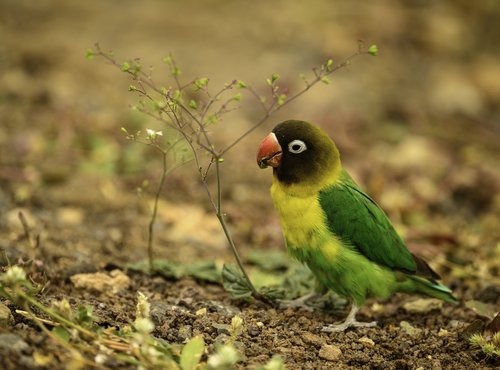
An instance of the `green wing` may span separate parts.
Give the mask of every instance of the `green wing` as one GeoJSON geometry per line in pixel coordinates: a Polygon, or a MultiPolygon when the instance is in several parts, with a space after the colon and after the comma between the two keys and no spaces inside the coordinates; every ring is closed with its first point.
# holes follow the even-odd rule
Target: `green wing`
{"type": "Polygon", "coordinates": [[[368,196],[361,191],[349,175],[343,170],[341,181],[335,185],[321,191],[319,197],[320,204],[326,214],[329,230],[342,240],[346,244],[356,249],[370,260],[388,267],[410,273],[416,273],[417,265],[415,260],[381,208],[368,196]]]}

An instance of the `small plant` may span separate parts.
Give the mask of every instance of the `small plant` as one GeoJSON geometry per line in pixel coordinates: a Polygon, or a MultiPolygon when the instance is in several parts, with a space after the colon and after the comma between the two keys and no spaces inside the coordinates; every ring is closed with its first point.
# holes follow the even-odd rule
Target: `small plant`
{"type": "Polygon", "coordinates": [[[497,333],[489,335],[485,334],[474,334],[469,338],[469,342],[475,347],[480,348],[483,353],[488,357],[493,358],[500,358],[500,332],[495,332],[497,333]]]}
{"type": "MultiPolygon", "coordinates": [[[[207,354],[207,349],[202,335],[193,336],[185,345],[171,344],[153,336],[154,325],[150,316],[150,305],[146,296],[138,291],[135,322],[117,329],[113,327],[104,329],[98,325],[91,306],[79,306],[75,311],[66,299],[53,303],[51,307],[42,304],[35,296],[38,290],[28,279],[23,269],[14,265],[0,275],[0,296],[24,308],[15,312],[32,320],[44,333],[67,351],[67,357],[60,355],[60,361],[66,361],[69,369],[104,367],[108,361],[134,365],[139,369],[206,370],[233,369],[241,357],[233,343],[241,333],[244,321],[238,316],[233,317],[230,327],[230,337],[225,343],[217,347],[214,353],[207,354]],[[41,318],[31,309],[33,307],[46,318],[41,318]],[[203,361],[205,354],[207,360],[203,361]]],[[[261,369],[284,369],[279,357],[274,357],[261,369]]]]}
{"type": "Polygon", "coordinates": [[[291,92],[279,85],[281,77],[277,72],[266,79],[267,93],[261,94],[249,84],[236,79],[232,80],[221,87],[213,88],[208,77],[196,77],[185,81],[181,80],[182,71],[172,56],[167,56],[163,60],[169,71],[171,83],[163,85],[157,84],[153,78],[153,68],[145,71],[139,59],[130,60],[121,63],[117,61],[111,52],[104,52],[97,43],[94,50],[87,50],[87,58],[102,57],[128,75],[132,82],[128,90],[139,96],[138,103],[132,107],[163,124],[164,130],[158,131],[147,128],[145,138],[140,133],[130,134],[123,128],[127,138],[154,147],[162,156],[163,164],[161,176],[155,195],[155,199],[149,226],[148,253],[150,271],[154,271],[153,254],[154,229],[159,199],[166,177],[173,169],[189,160],[194,161],[201,182],[214,212],[219,221],[241,273],[241,277],[246,281],[236,293],[242,295],[242,286],[255,298],[266,300],[265,296],[258,292],[250,280],[241,260],[227,224],[222,203],[222,167],[225,155],[253,131],[265,123],[272,115],[300,97],[318,83],[330,84],[329,76],[337,71],[350,65],[353,59],[361,55],[376,55],[378,51],[375,44],[366,49],[360,41],[357,51],[337,64],[332,59],[328,59],[318,67],[312,68],[311,76],[299,75],[305,85],[298,92],[291,92]],[[250,97],[261,109],[261,117],[248,129],[239,134],[224,147],[217,147],[213,141],[211,133],[227,114],[239,108],[245,95],[250,97]],[[177,153],[178,145],[182,145],[189,150],[189,155],[177,160],[168,161],[168,153],[177,153]],[[211,171],[215,171],[215,188],[208,182],[208,176],[211,171]],[[167,131],[173,134],[168,138],[164,135],[167,131]]]}

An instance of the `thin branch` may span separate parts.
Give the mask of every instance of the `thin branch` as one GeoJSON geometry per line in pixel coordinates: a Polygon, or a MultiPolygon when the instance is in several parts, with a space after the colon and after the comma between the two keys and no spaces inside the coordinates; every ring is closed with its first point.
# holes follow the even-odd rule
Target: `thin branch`
{"type": "MultiPolygon", "coordinates": [[[[322,80],[322,78],[350,65],[351,61],[356,57],[363,54],[367,54],[369,53],[360,49],[357,52],[349,56],[334,67],[328,70],[324,70],[323,73],[319,72],[314,67],[315,78],[312,82],[307,84],[306,87],[301,90],[287,99],[282,105],[275,105],[276,99],[258,122],[247,130],[221,151],[218,154],[222,156],[244,139],[247,136],[267,121],[267,120],[272,114],[286,106],[308,91],[312,87],[322,80]]],[[[255,95],[255,92],[250,91],[255,95]]]]}

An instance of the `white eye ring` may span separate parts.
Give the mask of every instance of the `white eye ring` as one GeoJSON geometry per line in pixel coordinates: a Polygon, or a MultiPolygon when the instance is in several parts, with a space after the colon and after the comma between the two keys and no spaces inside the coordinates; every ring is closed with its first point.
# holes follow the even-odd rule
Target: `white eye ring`
{"type": "Polygon", "coordinates": [[[290,152],[294,154],[298,154],[303,152],[308,149],[307,148],[306,144],[303,141],[299,140],[293,140],[288,144],[288,148],[290,152]]]}

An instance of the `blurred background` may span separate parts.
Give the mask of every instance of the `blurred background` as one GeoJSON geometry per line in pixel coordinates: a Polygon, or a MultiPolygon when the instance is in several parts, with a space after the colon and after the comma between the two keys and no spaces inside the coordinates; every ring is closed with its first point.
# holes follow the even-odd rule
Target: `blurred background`
{"type": "MultiPolygon", "coordinates": [[[[90,260],[97,248],[110,258],[131,258],[121,252],[129,245],[138,256],[144,256],[143,244],[153,186],[139,198],[134,191],[146,179],[156,184],[161,159],[146,147],[126,141],[120,128],[158,127],[151,119],[128,108],[137,98],[128,92],[129,79],[102,59],[87,60],[84,53],[98,42],[104,50],[112,50],[118,61],[139,57],[145,66],[154,65],[154,74],[160,81],[169,77],[162,58],[172,52],[183,72],[181,78],[208,77],[213,87],[238,78],[259,89],[265,87],[265,79],[275,71],[282,76],[280,83],[295,92],[303,86],[299,76],[330,57],[337,62],[356,51],[359,40],[379,46],[379,56],[357,58],[350,67],[333,75],[331,85],[319,85],[275,116],[229,153],[224,163],[226,212],[242,247],[281,246],[280,231],[268,194],[271,172],[258,170],[254,157],[260,140],[279,121],[292,118],[314,121],[330,133],[340,148],[345,166],[385,209],[412,245],[430,256],[436,256],[436,244],[445,243],[449,251],[463,250],[462,261],[481,247],[489,254],[498,253],[499,221],[500,65],[499,61],[500,9],[496,0],[440,2],[419,0],[363,2],[316,0],[306,2],[272,1],[116,0],[77,2],[58,0],[1,0],[0,7],[0,205],[4,236],[19,227],[15,210],[23,206],[32,223],[46,230],[47,245],[79,252],[77,259],[90,260]],[[90,235],[85,245],[79,241],[90,235]]],[[[182,245],[202,243],[185,235],[200,230],[200,223],[193,226],[177,224],[182,211],[188,219],[201,210],[204,228],[209,227],[202,210],[210,208],[192,165],[187,165],[170,175],[163,197],[167,203],[159,220],[160,241],[166,254],[182,245]]],[[[212,130],[216,141],[224,146],[255,122],[259,106],[249,100],[247,109],[230,114],[212,130]]],[[[227,251],[216,224],[201,239],[215,241],[176,257],[186,259],[213,255],[211,248],[227,251]]]]}

